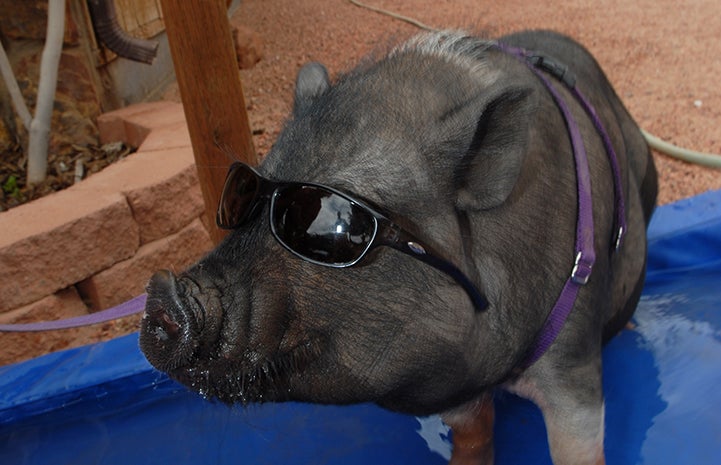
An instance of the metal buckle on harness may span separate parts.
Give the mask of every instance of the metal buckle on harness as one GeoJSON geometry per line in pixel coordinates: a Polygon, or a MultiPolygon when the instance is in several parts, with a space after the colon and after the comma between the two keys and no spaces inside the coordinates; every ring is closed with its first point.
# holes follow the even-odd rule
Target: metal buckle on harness
{"type": "Polygon", "coordinates": [[[593,265],[593,261],[587,261],[583,260],[583,254],[580,250],[577,254],[574,265],[571,275],[571,281],[576,284],[583,285],[587,284],[591,274],[593,265]]]}
{"type": "Polygon", "coordinates": [[[623,238],[626,232],[623,226],[620,226],[617,233],[615,245],[615,251],[618,251],[622,244],[623,238]]]}

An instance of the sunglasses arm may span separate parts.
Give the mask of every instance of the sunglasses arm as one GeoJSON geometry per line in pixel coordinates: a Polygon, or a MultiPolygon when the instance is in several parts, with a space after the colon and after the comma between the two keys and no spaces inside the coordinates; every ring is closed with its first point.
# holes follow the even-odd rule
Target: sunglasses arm
{"type": "Polygon", "coordinates": [[[477,311],[482,311],[486,310],[488,306],[488,302],[486,298],[460,269],[448,261],[443,259],[431,249],[419,241],[409,233],[399,228],[398,229],[398,234],[394,240],[387,244],[392,247],[425,263],[445,273],[454,279],[466,292],[477,311]]]}

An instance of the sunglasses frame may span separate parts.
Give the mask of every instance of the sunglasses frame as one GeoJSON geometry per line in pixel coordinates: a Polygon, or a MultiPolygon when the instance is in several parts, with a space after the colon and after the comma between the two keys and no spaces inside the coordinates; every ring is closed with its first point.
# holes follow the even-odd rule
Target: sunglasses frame
{"type": "Polygon", "coordinates": [[[346,268],[358,264],[372,250],[380,246],[390,247],[425,263],[452,277],[467,293],[476,310],[481,311],[488,307],[488,301],[464,273],[451,262],[443,258],[428,245],[381,213],[365,203],[344,192],[326,185],[308,182],[274,181],[263,176],[251,166],[241,162],[234,162],[230,167],[223,188],[216,216],[216,224],[223,229],[236,229],[249,221],[262,205],[270,200],[269,224],[272,235],[285,249],[303,260],[317,265],[335,268],[346,268]],[[274,227],[273,215],[276,199],[283,188],[288,186],[310,187],[333,194],[362,209],[373,218],[374,230],[370,241],[363,251],[356,259],[346,263],[328,263],[313,259],[295,250],[282,239],[274,227]],[[236,194],[229,189],[237,171],[242,169],[255,176],[256,188],[243,216],[231,224],[222,221],[224,205],[228,196],[236,194]]]}

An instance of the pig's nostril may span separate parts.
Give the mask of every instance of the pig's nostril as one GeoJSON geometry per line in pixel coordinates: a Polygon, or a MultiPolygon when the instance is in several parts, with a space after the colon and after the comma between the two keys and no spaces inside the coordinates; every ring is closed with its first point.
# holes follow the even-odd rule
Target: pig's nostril
{"type": "Polygon", "coordinates": [[[160,271],[153,275],[147,287],[148,295],[144,318],[141,326],[140,345],[147,358],[152,364],[161,369],[170,369],[184,365],[191,360],[198,345],[199,330],[197,322],[182,285],[170,271],[160,271]]]}
{"type": "Polygon", "coordinates": [[[167,313],[163,313],[163,314],[159,322],[160,324],[159,326],[164,330],[165,334],[171,338],[175,338],[178,336],[180,329],[180,325],[172,319],[167,313]]]}
{"type": "Polygon", "coordinates": [[[179,299],[177,284],[175,277],[172,273],[166,270],[162,270],[153,275],[147,287],[149,296],[148,302],[146,306],[146,319],[156,327],[156,334],[158,338],[164,341],[171,339],[177,338],[181,329],[181,323],[177,320],[181,317],[183,310],[183,305],[179,299]]]}
{"type": "Polygon", "coordinates": [[[146,315],[144,319],[144,327],[149,333],[154,335],[158,342],[162,343],[165,348],[166,344],[180,342],[182,328],[181,323],[178,322],[160,306],[148,306],[146,309],[146,315]]]}
{"type": "Polygon", "coordinates": [[[186,273],[177,278],[171,271],[159,271],[152,276],[147,287],[148,296],[140,333],[140,347],[150,362],[157,368],[164,370],[170,370],[189,365],[198,359],[216,352],[223,320],[222,306],[219,299],[220,294],[212,284],[186,273]]]}

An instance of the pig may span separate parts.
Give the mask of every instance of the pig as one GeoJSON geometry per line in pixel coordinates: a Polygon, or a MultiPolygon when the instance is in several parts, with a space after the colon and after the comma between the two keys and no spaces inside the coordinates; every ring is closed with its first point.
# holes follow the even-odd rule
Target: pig
{"type": "Polygon", "coordinates": [[[299,69],[292,112],[269,154],[255,170],[244,165],[231,169],[218,213],[218,223],[232,230],[206,257],[178,275],[160,270],[150,280],[139,345],[152,365],[202,395],[228,403],[299,401],[327,404],[373,402],[389,410],[420,416],[438,414],[452,428],[452,464],[493,464],[493,393],[500,388],[534,401],[543,413],[552,460],[557,465],[603,465],[604,405],[601,378],[603,344],[627,324],[640,297],[645,275],[646,229],[656,201],[657,177],[650,151],[638,127],[590,53],[572,39],[551,31],[523,31],[493,41],[454,30],[422,34],[332,80],[323,66],[314,62],[299,69]],[[572,113],[585,147],[591,186],[595,262],[581,283],[571,311],[554,340],[536,360],[528,360],[574,266],[576,230],[579,215],[576,164],[566,122],[548,88],[524,61],[499,45],[541,52],[565,73],[547,73],[552,67],[541,68],[572,113]],[[596,112],[617,155],[618,179],[594,123],[562,81],[583,90],[596,112]],[[312,221],[329,210],[340,235],[311,236],[312,221]],[[616,248],[618,201],[614,186],[623,194],[625,232],[622,243],[616,248]],[[344,248],[329,253],[336,238],[344,248]],[[338,259],[328,254],[354,252],[338,259]]]}

